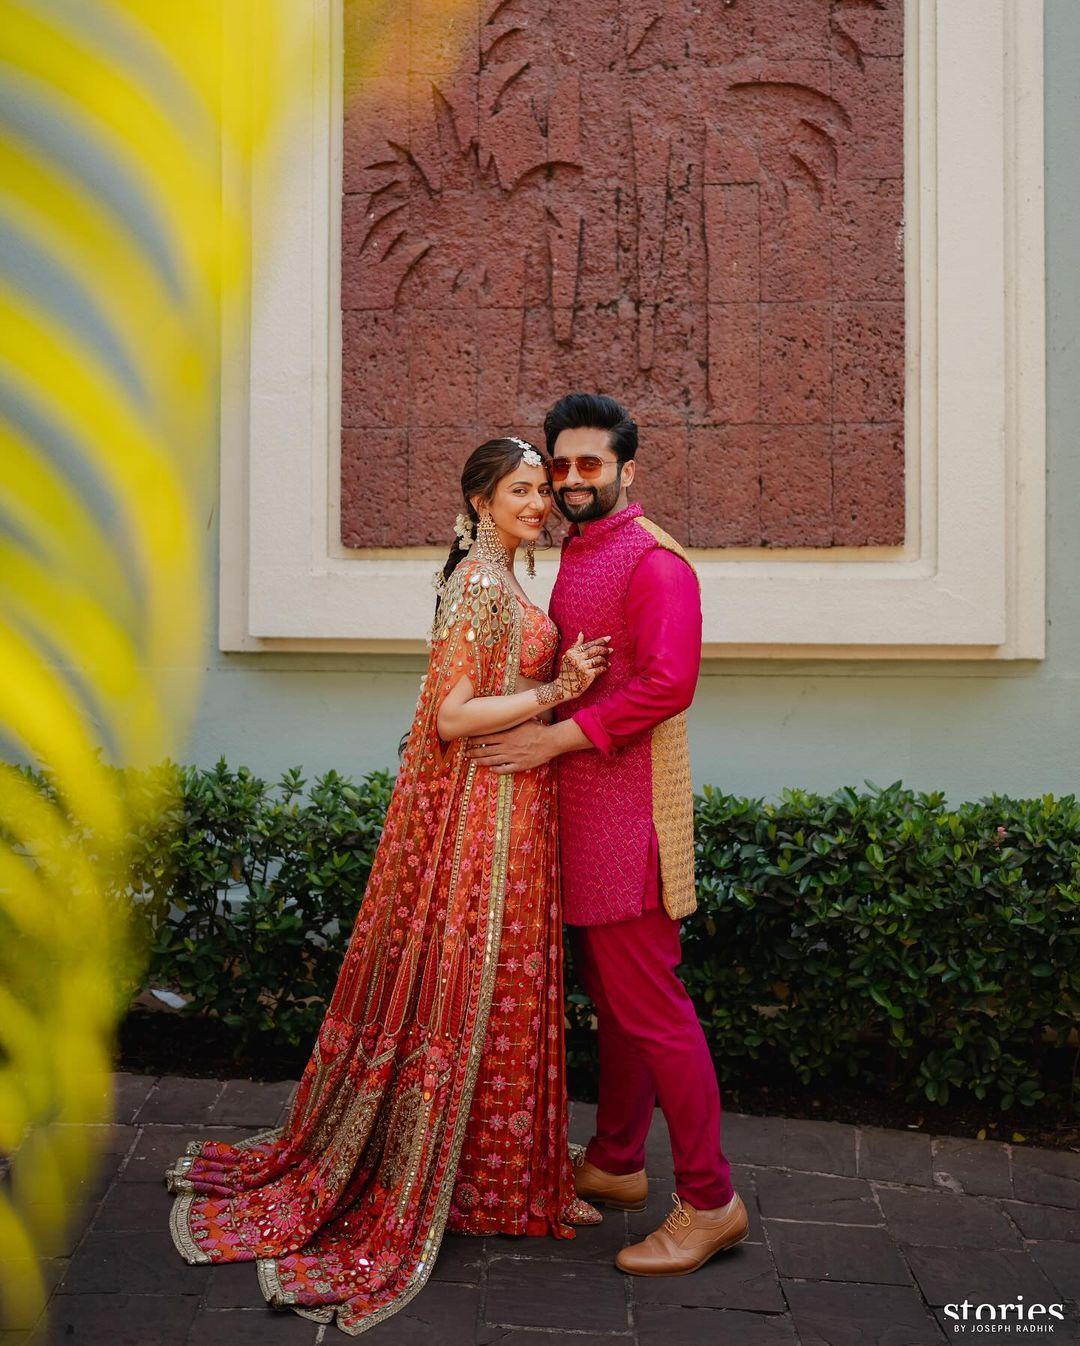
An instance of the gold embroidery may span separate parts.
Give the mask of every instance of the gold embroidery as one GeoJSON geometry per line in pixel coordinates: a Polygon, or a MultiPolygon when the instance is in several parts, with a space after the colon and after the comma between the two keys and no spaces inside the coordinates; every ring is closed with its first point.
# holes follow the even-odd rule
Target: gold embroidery
{"type": "Polygon", "coordinates": [[[322,1057],[318,1039],[316,1039],[313,1049],[312,1056],[315,1067],[314,1077],[306,1097],[302,1115],[298,1115],[299,1091],[295,1095],[286,1126],[287,1133],[291,1134],[301,1129],[304,1123],[315,1107],[323,1088],[328,1072],[328,1068],[322,1057]]]}
{"type": "Polygon", "coordinates": [[[197,1244],[190,1234],[190,1209],[196,1195],[188,1183],[189,1189],[176,1197],[170,1212],[170,1231],[175,1246],[185,1260],[191,1265],[209,1263],[210,1258],[197,1244]]]}
{"type": "MultiPolygon", "coordinates": [[[[493,779],[482,804],[494,830],[493,856],[478,917],[487,926],[480,962],[467,1060],[453,1064],[464,1073],[454,1101],[457,1111],[453,1133],[445,1137],[441,1129],[432,1147],[420,1145],[422,1093],[414,1084],[403,1088],[392,1109],[378,1109],[376,1117],[367,1116],[365,1103],[358,1099],[342,1121],[342,1095],[348,1100],[348,1086],[341,1082],[334,1098],[326,1098],[328,1080],[320,1073],[313,1082],[312,1096],[318,1091],[318,1106],[352,1137],[339,1145],[335,1135],[332,1165],[344,1165],[361,1132],[370,1130],[365,1155],[381,1154],[380,1180],[397,1181],[402,1164],[410,1165],[407,1188],[439,1171],[440,1180],[424,1193],[423,1208],[432,1215],[418,1259],[407,1281],[391,1302],[355,1321],[349,1319],[348,1302],[311,1310],[295,1303],[296,1295],[282,1286],[278,1258],[257,1258],[258,1283],[266,1300],[320,1323],[334,1322],[348,1335],[357,1335],[395,1314],[421,1290],[429,1278],[444,1233],[486,1037],[498,965],[507,876],[514,777],[502,776],[493,779]]],[[[473,636],[472,649],[507,642],[507,658],[500,685],[483,691],[510,693],[516,687],[521,647],[521,609],[511,590],[481,568],[472,566],[467,580],[462,575],[459,610],[451,616],[448,605],[440,605],[441,630],[449,631],[451,622],[467,618],[473,636]]],[[[457,820],[447,815],[440,822],[445,830],[478,806],[473,786],[477,767],[458,754],[452,791],[456,793],[465,772],[468,776],[457,820]]],[[[357,1002],[365,990],[369,1009],[376,997],[382,969],[363,986],[349,987],[357,1002]]],[[[175,1211],[179,1224],[174,1235],[178,1248],[187,1229],[187,1210],[175,1211]]],[[[382,882],[391,888],[400,876],[403,859],[400,855],[382,882]]],[[[243,1142],[245,1147],[282,1135],[280,1128],[243,1142]]],[[[442,675],[449,673],[453,650],[449,648],[440,661],[442,675]]],[[[433,698],[427,712],[428,728],[436,710],[433,698]]],[[[460,842],[455,848],[458,865],[462,859],[460,842]]],[[[460,881],[456,866],[451,893],[460,881]]]]}
{"type": "Polygon", "coordinates": [[[387,1141],[378,1170],[378,1181],[388,1189],[393,1188],[404,1174],[418,1126],[422,1097],[419,1088],[413,1086],[408,1088],[400,1089],[395,1098],[390,1112],[387,1141]]]}
{"type": "MultiPolygon", "coordinates": [[[[498,776],[495,810],[494,851],[488,897],[489,911],[475,1027],[450,1150],[432,1218],[421,1253],[411,1277],[395,1300],[356,1323],[348,1322],[338,1313],[337,1327],[349,1335],[358,1335],[400,1311],[427,1283],[443,1238],[471,1106],[472,1097],[480,1067],[498,964],[505,896],[513,783],[513,775],[498,776]]],[[[511,605],[516,615],[510,626],[510,645],[501,693],[509,695],[516,687],[520,653],[521,624],[519,604],[511,605]]]]}
{"type": "Polygon", "coordinates": [[[663,904],[669,915],[677,919],[690,915],[697,907],[694,873],[694,834],[693,795],[686,718],[685,713],[681,713],[654,727],[651,740],[652,762],[653,819],[659,850],[663,904]]]}
{"type": "Polygon", "coordinates": [[[320,1164],[330,1183],[341,1188],[346,1184],[370,1138],[374,1120],[381,1101],[381,1094],[370,1094],[360,1093],[354,1098],[344,1122],[335,1134],[320,1159],[320,1164]]]}
{"type": "MultiPolygon", "coordinates": [[[[690,915],[697,907],[694,871],[694,837],[693,792],[686,715],[681,713],[654,727],[651,738],[653,815],[659,850],[663,906],[670,916],[677,919],[690,915]]],[[[689,565],[700,585],[700,580],[684,550],[668,533],[642,515],[635,521],[655,538],[659,546],[678,555],[689,565]]]]}
{"type": "Polygon", "coordinates": [[[324,1106],[324,1111],[313,1127],[308,1146],[311,1153],[318,1153],[324,1150],[332,1141],[341,1124],[350,1101],[349,1091],[350,1087],[349,1082],[339,1077],[338,1085],[332,1097],[327,1098],[325,1089],[321,1101],[324,1106]]]}
{"type": "Polygon", "coordinates": [[[281,1309],[288,1308],[300,1316],[316,1322],[328,1324],[334,1320],[334,1306],[315,1308],[304,1307],[297,1304],[295,1294],[285,1290],[281,1285],[276,1258],[258,1258],[256,1262],[257,1276],[260,1289],[267,1303],[272,1307],[281,1309]]]}
{"type": "Polygon", "coordinates": [[[700,588],[700,579],[684,548],[668,533],[652,521],[644,516],[637,516],[636,523],[652,536],[663,549],[670,551],[679,556],[686,562],[694,574],[700,588]]]}
{"type": "MultiPolygon", "coordinates": [[[[196,1196],[193,1185],[181,1175],[190,1169],[193,1157],[200,1154],[206,1141],[194,1141],[188,1143],[186,1155],[165,1170],[166,1185],[170,1192],[179,1192],[170,1211],[169,1227],[175,1248],[189,1264],[208,1264],[210,1259],[195,1242],[190,1227],[191,1208],[196,1196]]],[[[235,1143],[235,1149],[248,1150],[265,1143],[272,1143],[284,1135],[284,1128],[269,1128],[235,1143]]]]}

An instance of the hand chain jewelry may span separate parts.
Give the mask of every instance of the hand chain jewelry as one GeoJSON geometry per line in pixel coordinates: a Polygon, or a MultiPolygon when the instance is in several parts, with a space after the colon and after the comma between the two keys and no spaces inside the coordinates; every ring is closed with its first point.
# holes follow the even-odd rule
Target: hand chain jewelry
{"type": "Polygon", "coordinates": [[[563,657],[559,672],[553,681],[541,685],[534,689],[538,703],[545,707],[576,698],[591,684],[587,671],[579,665],[568,650],[563,657]]]}

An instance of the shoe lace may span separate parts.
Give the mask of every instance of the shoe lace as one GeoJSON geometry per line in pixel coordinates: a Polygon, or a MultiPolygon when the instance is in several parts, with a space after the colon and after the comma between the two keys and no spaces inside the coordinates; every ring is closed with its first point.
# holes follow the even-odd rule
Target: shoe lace
{"type": "Polygon", "coordinates": [[[665,1218],[663,1227],[671,1234],[676,1234],[680,1228],[688,1228],[691,1223],[691,1214],[683,1204],[678,1194],[672,1192],[673,1208],[665,1218]]]}
{"type": "Polygon", "coordinates": [[[576,1169],[580,1168],[585,1161],[585,1147],[576,1144],[572,1144],[568,1147],[572,1166],[576,1169]]]}

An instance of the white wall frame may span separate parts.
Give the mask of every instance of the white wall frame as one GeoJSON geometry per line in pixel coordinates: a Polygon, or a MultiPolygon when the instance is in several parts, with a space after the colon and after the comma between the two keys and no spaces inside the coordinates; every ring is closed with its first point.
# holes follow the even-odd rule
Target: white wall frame
{"type": "MultiPolygon", "coordinates": [[[[1032,660],[1045,656],[1045,499],[1043,131],[1043,0],[908,0],[905,22],[906,540],[902,548],[694,552],[702,580],[707,656],[728,658],[1032,660]]],[[[311,58],[278,165],[257,167],[250,183],[228,168],[222,181],[227,206],[251,211],[254,280],[250,310],[227,321],[221,427],[220,647],[224,650],[421,651],[431,615],[434,549],[350,553],[339,539],[341,87],[341,0],[295,0],[312,8],[311,58]]],[[[534,592],[544,602],[554,575],[554,562],[540,562],[534,592]]]]}

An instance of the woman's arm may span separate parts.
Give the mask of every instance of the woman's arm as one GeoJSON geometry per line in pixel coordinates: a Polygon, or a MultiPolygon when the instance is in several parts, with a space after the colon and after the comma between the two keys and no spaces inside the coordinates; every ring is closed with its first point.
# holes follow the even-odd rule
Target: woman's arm
{"type": "Polygon", "coordinates": [[[437,730],[440,738],[449,741],[514,727],[536,717],[546,709],[578,697],[606,667],[608,642],[606,637],[586,642],[580,638],[564,655],[558,676],[552,682],[507,695],[475,696],[471,679],[466,675],[457,680],[440,705],[437,717],[437,730]]]}

